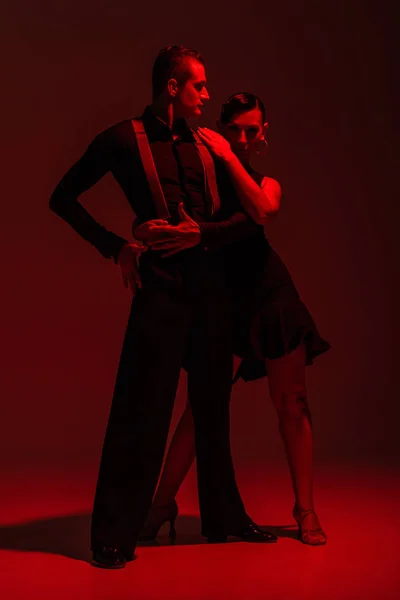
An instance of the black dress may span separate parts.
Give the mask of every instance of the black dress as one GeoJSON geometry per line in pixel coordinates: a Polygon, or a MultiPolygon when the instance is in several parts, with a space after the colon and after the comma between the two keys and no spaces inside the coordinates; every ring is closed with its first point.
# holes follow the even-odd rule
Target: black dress
{"type": "MultiPolygon", "coordinates": [[[[243,359],[235,375],[234,382],[241,378],[246,381],[258,379],[267,375],[266,359],[276,359],[288,354],[294,350],[302,343],[305,347],[307,365],[311,365],[315,357],[329,349],[331,345],[320,336],[313,319],[298,293],[287,268],[275,250],[271,246],[261,231],[251,236],[245,246],[237,244],[230,256],[228,267],[233,285],[234,309],[234,353],[243,359]]],[[[260,186],[264,175],[251,170],[250,174],[260,186]]]]}

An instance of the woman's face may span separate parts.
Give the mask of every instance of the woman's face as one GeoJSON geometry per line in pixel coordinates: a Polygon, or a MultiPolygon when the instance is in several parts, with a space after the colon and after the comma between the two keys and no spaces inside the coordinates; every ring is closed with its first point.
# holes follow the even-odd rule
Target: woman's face
{"type": "Polygon", "coordinates": [[[233,152],[237,155],[240,160],[244,161],[248,159],[252,152],[254,152],[259,144],[264,138],[268,124],[263,122],[262,113],[258,107],[248,111],[236,113],[227,124],[218,124],[220,132],[230,144],[233,152]]]}

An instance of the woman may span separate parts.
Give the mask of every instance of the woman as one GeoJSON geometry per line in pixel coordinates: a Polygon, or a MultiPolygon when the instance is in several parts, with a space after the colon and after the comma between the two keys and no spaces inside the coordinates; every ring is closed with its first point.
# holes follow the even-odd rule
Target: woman
{"type": "MultiPolygon", "coordinates": [[[[320,338],[311,316],[301,301],[286,267],[263,235],[255,235],[247,242],[245,252],[242,245],[233,251],[234,258],[228,267],[232,267],[231,279],[234,287],[235,309],[235,353],[243,359],[234,381],[241,377],[247,381],[268,375],[269,393],[277,412],[280,433],[284,443],[292,480],[295,498],[293,514],[299,528],[299,540],[308,545],[321,545],[326,543],[326,536],[321,527],[314,509],[312,485],[312,439],[311,416],[307,402],[305,366],[312,363],[314,357],[329,349],[329,344],[320,338]]],[[[230,97],[223,106],[218,125],[221,135],[208,129],[198,128],[198,134],[211,151],[226,167],[225,171],[241,204],[250,217],[262,225],[265,214],[272,214],[279,209],[280,189],[278,182],[253,170],[250,164],[251,155],[267,149],[265,138],[268,125],[265,121],[265,108],[260,99],[253,94],[241,93],[230,97]]],[[[190,407],[188,402],[172,439],[154,501],[140,539],[145,540],[155,539],[162,524],[170,521],[170,537],[176,537],[174,523],[178,512],[175,496],[195,458],[194,430],[190,407]]]]}

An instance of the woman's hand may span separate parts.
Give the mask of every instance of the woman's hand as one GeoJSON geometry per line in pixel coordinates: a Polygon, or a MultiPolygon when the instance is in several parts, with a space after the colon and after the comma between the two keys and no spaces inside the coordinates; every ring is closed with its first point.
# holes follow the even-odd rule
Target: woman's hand
{"type": "Polygon", "coordinates": [[[234,155],[229,142],[221,135],[214,131],[207,128],[198,127],[196,131],[203,142],[214,155],[218,158],[224,161],[230,160],[234,155]]]}

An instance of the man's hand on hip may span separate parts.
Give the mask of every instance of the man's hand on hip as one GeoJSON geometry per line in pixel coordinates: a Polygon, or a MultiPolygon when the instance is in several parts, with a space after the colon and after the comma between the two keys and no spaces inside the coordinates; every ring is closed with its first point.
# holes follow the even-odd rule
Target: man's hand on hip
{"type": "Polygon", "coordinates": [[[183,250],[193,247],[199,244],[201,239],[201,232],[198,223],[191,218],[185,211],[182,202],[178,208],[179,215],[182,221],[176,226],[169,225],[167,221],[161,220],[153,220],[138,226],[135,230],[135,237],[141,241],[153,250],[167,251],[162,256],[165,258],[183,250]]]}
{"type": "Polygon", "coordinates": [[[118,261],[121,271],[123,283],[126,288],[130,287],[133,295],[135,295],[137,290],[142,287],[138,262],[140,254],[147,250],[147,246],[135,240],[134,242],[123,246],[118,256],[118,261]]]}

